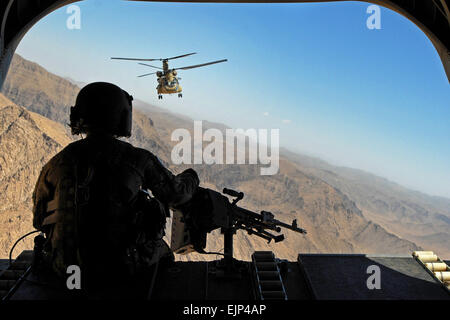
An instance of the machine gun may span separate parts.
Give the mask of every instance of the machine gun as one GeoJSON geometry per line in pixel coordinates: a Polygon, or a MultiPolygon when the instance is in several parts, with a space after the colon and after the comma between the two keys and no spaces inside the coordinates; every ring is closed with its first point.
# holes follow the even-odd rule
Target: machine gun
{"type": "Polygon", "coordinates": [[[256,235],[270,242],[273,240],[279,242],[284,240],[284,235],[274,233],[281,233],[282,227],[299,233],[306,234],[306,230],[298,227],[296,219],[289,224],[277,220],[271,212],[265,211],[261,211],[261,213],[254,212],[238,206],[237,203],[244,198],[244,193],[225,188],[222,193],[235,198],[230,202],[229,198],[216,191],[209,189],[200,187],[191,200],[187,203],[174,210],[172,224],[171,247],[174,252],[180,254],[184,254],[195,251],[201,253],[205,253],[207,234],[216,229],[221,228],[221,231],[224,235],[224,259],[226,265],[231,265],[233,258],[233,237],[238,229],[245,230],[251,235],[256,235]]]}

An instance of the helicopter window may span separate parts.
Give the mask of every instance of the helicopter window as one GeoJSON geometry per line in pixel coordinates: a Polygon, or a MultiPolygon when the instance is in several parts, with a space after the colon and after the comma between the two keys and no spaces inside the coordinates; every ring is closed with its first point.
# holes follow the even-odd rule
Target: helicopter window
{"type": "MultiPolygon", "coordinates": [[[[53,87],[47,87],[48,77],[43,81],[16,56],[2,90],[10,100],[63,124],[67,122],[67,106],[73,102],[75,89],[100,78],[118,85],[134,96],[144,112],[150,110],[155,129],[140,132],[157,132],[162,138],[142,134],[131,141],[142,147],[158,151],[171,170],[180,172],[180,164],[197,168],[214,188],[232,187],[244,192],[253,209],[279,211],[305,220],[320,233],[324,228],[317,221],[337,228],[327,231],[326,241],[300,239],[308,250],[344,252],[353,248],[376,250],[380,253],[403,253],[414,244],[431,249],[440,247],[444,256],[450,257],[450,246],[444,247],[450,233],[450,168],[449,84],[436,50],[424,33],[401,15],[382,7],[380,29],[367,12],[368,4],[363,2],[232,4],[199,3],[167,4],[155,2],[89,0],[75,3],[82,11],[80,29],[66,29],[67,6],[53,12],[38,22],[24,37],[16,51],[21,56],[60,76],[53,87]],[[189,146],[205,146],[198,155],[189,148],[178,163],[172,159],[173,141],[170,134],[181,128],[191,131],[197,119],[211,120],[203,129],[207,141],[190,139],[189,146]],[[395,244],[381,243],[372,248],[367,239],[378,239],[376,231],[367,229],[366,243],[356,241],[356,230],[365,230],[361,221],[373,221],[388,230],[395,230],[395,244]],[[234,144],[227,163],[227,145],[215,148],[213,143],[224,141],[227,128],[245,128],[249,138],[231,137],[234,144]],[[382,180],[380,176],[412,189],[446,198],[441,202],[425,194],[420,202],[414,202],[415,193],[405,187],[403,191],[382,180]],[[165,85],[182,88],[178,96],[162,90],[165,85]],[[166,78],[167,70],[176,70],[182,80],[166,78]],[[417,223],[418,234],[413,237],[405,225],[417,223]],[[429,221],[421,220],[422,212],[437,212],[429,221]],[[140,58],[146,61],[118,61],[111,58],[140,58]],[[277,169],[269,174],[261,174],[260,167],[277,169]],[[428,228],[429,224],[442,227],[442,232],[428,228]],[[250,147],[255,141],[259,143],[257,153],[250,147]],[[413,218],[407,220],[401,212],[409,212],[413,218]],[[167,17],[175,17],[167,28],[167,17]],[[346,221],[353,223],[354,230],[347,227],[346,221]],[[63,82],[68,90],[58,90],[63,82]],[[157,76],[159,81],[155,90],[154,81],[157,76]],[[171,113],[184,115],[178,119],[171,113]]],[[[301,247],[288,252],[294,260],[301,247]]]]}

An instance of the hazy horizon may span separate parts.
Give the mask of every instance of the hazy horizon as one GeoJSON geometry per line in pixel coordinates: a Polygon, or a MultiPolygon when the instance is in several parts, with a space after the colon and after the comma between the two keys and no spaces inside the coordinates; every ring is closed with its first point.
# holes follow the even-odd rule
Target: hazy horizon
{"type": "Polygon", "coordinates": [[[368,30],[365,25],[367,3],[352,2],[345,4],[271,4],[249,5],[132,3],[113,2],[112,9],[103,10],[103,0],[77,3],[82,11],[81,30],[67,30],[64,25],[68,15],[63,7],[38,22],[22,40],[17,51],[24,58],[35,62],[59,76],[85,83],[102,80],[117,83],[143,102],[195,119],[222,123],[233,128],[280,128],[280,146],[293,152],[321,159],[332,165],[358,169],[387,179],[409,189],[450,199],[450,130],[448,125],[450,93],[447,79],[437,54],[427,37],[408,20],[387,9],[382,9],[382,30],[368,30]],[[203,68],[180,72],[183,98],[165,96],[163,102],[156,99],[156,79],[135,77],[150,70],[133,62],[108,60],[112,56],[154,58],[198,51],[198,55],[172,61],[170,66],[177,67],[226,58],[229,62],[203,68]],[[168,9],[172,12],[175,26],[162,36],[159,23],[168,9]],[[121,10],[135,17],[134,24],[126,26],[117,19],[121,10]],[[300,34],[291,30],[302,30],[302,23],[317,28],[300,34]],[[282,37],[270,28],[290,27],[282,37]],[[173,31],[189,35],[191,39],[178,35],[174,37],[173,31]],[[272,43],[275,39],[280,47],[278,52],[272,43]],[[212,33],[218,38],[205,42],[212,33]],[[298,43],[291,40],[294,35],[299,37],[298,43]],[[360,29],[355,29],[353,23],[360,23],[360,29]],[[245,35],[239,34],[245,24],[245,35]],[[147,31],[147,25],[158,30],[147,31]],[[388,49],[389,56],[380,55],[388,49]],[[141,42],[144,37],[151,38],[146,42],[141,42]],[[321,26],[315,19],[323,19],[321,26]],[[402,56],[408,51],[408,59],[402,56]],[[293,22],[291,16],[299,19],[293,22]],[[334,52],[323,51],[331,48],[334,52]]]}

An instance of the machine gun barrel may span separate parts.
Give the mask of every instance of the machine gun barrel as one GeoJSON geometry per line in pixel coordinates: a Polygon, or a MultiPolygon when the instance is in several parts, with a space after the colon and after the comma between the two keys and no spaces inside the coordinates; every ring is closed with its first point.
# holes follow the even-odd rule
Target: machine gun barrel
{"type": "Polygon", "coordinates": [[[307,231],[304,229],[298,227],[297,225],[297,221],[298,220],[294,219],[291,225],[285,223],[278,220],[275,220],[274,223],[278,226],[294,231],[299,233],[306,234],[307,234],[307,231]]]}

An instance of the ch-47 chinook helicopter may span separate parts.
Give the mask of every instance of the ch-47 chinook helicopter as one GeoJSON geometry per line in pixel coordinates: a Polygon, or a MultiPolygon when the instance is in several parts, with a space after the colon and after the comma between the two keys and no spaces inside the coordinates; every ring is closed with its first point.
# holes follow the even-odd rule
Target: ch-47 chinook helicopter
{"type": "Polygon", "coordinates": [[[179,83],[180,78],[177,77],[177,70],[184,70],[201,67],[209,65],[228,61],[227,59],[219,60],[211,62],[189,66],[171,69],[169,69],[168,60],[180,58],[195,54],[195,52],[178,56],[167,58],[146,59],[136,58],[130,58],[112,57],[111,59],[121,60],[144,61],[162,61],[162,68],[151,65],[144,63],[139,63],[139,64],[150,67],[162,70],[163,71],[158,71],[137,76],[142,77],[154,74],[156,74],[158,82],[157,90],[158,94],[158,99],[162,99],[162,94],[171,94],[178,93],[178,97],[181,98],[182,96],[182,88],[179,83]]]}

